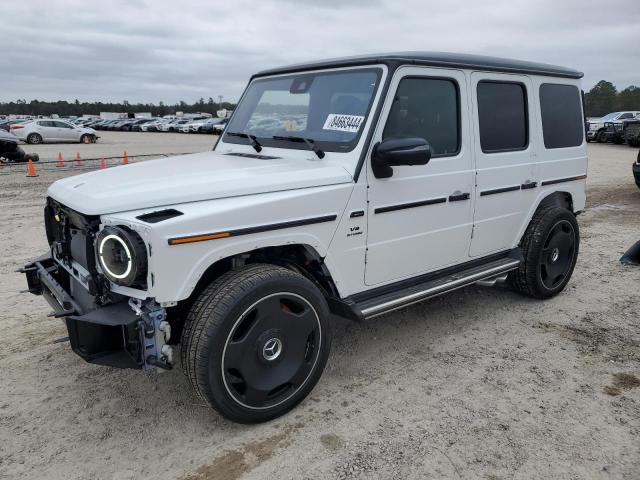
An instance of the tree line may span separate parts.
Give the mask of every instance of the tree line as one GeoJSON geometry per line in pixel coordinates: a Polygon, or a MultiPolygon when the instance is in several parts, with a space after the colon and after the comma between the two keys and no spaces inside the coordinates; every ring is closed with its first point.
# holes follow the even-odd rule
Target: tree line
{"type": "MultiPolygon", "coordinates": [[[[155,116],[173,114],[177,111],[188,113],[209,113],[215,115],[217,110],[224,109],[234,110],[235,104],[228,102],[216,102],[211,97],[207,100],[201,98],[194,103],[189,104],[183,101],[172,105],[161,102],[157,104],[151,103],[139,103],[135,104],[125,101],[117,103],[113,102],[81,102],[77,100],[73,102],[64,101],[48,102],[36,100],[27,101],[23,99],[10,102],[0,102],[0,114],[6,114],[44,116],[55,114],[62,116],[81,116],[85,114],[98,115],[102,112],[122,112],[133,113],[150,112],[155,116]]],[[[585,94],[585,113],[587,117],[599,117],[613,111],[630,110],[640,110],[640,87],[630,86],[620,91],[610,82],[601,79],[590,91],[585,94]]]]}
{"type": "Polygon", "coordinates": [[[605,115],[610,112],[627,110],[640,111],[640,88],[635,86],[630,86],[620,91],[610,82],[601,79],[589,92],[585,93],[585,115],[588,117],[600,117],[605,115]]]}
{"type": "Polygon", "coordinates": [[[215,102],[212,97],[207,100],[201,98],[194,103],[189,104],[183,101],[173,104],[155,103],[130,103],[126,100],[122,102],[81,102],[77,100],[70,102],[62,100],[51,102],[32,100],[28,102],[24,99],[8,102],[0,102],[0,114],[9,115],[49,116],[53,114],[57,114],[63,117],[89,115],[98,115],[102,112],[135,113],[150,112],[155,116],[174,114],[177,110],[186,113],[209,113],[215,116],[217,110],[223,109],[234,110],[235,104],[228,102],[215,102]]]}

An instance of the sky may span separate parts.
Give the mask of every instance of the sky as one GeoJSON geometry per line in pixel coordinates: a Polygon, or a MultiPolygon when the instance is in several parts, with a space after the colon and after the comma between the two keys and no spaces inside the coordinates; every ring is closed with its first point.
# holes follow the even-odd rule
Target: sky
{"type": "Polygon", "coordinates": [[[1,7],[0,49],[0,102],[19,99],[146,102],[173,104],[181,100],[191,103],[202,97],[237,101],[251,74],[263,69],[319,59],[370,53],[417,50],[472,53],[551,63],[584,71],[583,87],[588,90],[600,79],[610,80],[620,90],[632,84],[640,87],[640,0],[471,0],[462,2],[403,0],[80,0],[4,0],[1,7]]]}

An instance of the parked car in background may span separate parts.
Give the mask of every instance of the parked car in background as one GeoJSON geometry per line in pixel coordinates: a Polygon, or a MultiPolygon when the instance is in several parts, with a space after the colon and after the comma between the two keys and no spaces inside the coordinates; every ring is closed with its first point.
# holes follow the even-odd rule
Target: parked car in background
{"type": "Polygon", "coordinates": [[[68,142],[95,143],[98,138],[94,129],[90,128],[80,127],[66,121],[55,119],[42,119],[23,124],[15,124],[11,126],[11,132],[21,140],[27,143],[32,144],[59,142],[68,142]]]}
{"type": "Polygon", "coordinates": [[[199,119],[194,119],[183,125],[180,127],[179,131],[183,133],[199,133],[202,126],[207,122],[211,120],[210,118],[201,118],[199,119]]]}
{"type": "Polygon", "coordinates": [[[90,128],[93,128],[99,130],[106,130],[113,124],[119,121],[120,120],[116,120],[110,119],[112,120],[103,120],[96,123],[90,128]]]}
{"type": "Polygon", "coordinates": [[[624,134],[624,138],[627,143],[630,147],[640,147],[640,114],[633,118],[634,119],[625,120],[623,130],[624,134]]]}
{"type": "Polygon", "coordinates": [[[212,127],[212,131],[211,133],[218,135],[222,134],[224,130],[230,119],[228,118],[224,118],[218,123],[213,125],[212,127]]]}
{"type": "Polygon", "coordinates": [[[2,122],[0,122],[0,129],[9,132],[12,125],[26,122],[27,120],[6,120],[2,122]]]}
{"type": "Polygon", "coordinates": [[[170,122],[159,125],[158,130],[158,131],[165,132],[177,132],[181,126],[189,122],[191,120],[185,119],[178,119],[180,120],[175,120],[170,122]]]}
{"type": "Polygon", "coordinates": [[[635,181],[636,185],[640,188],[640,152],[639,150],[638,155],[636,161],[633,166],[632,168],[635,181]]]}
{"type": "Polygon", "coordinates": [[[145,124],[152,123],[155,119],[153,118],[147,118],[143,119],[137,119],[133,122],[131,124],[128,130],[131,131],[140,131],[140,127],[145,124]]]}
{"type": "Polygon", "coordinates": [[[595,141],[602,143],[612,140],[616,130],[616,125],[622,126],[622,120],[631,119],[640,113],[639,111],[624,111],[622,112],[613,112],[608,114],[601,118],[593,120],[587,122],[587,141],[595,141]],[[606,125],[609,123],[614,125],[606,125]]]}
{"type": "Polygon", "coordinates": [[[36,154],[26,154],[19,145],[19,140],[15,135],[0,129],[0,162],[4,163],[7,162],[26,162],[30,160],[35,162],[39,161],[39,156],[36,154]]]}
{"type": "Polygon", "coordinates": [[[128,123],[130,119],[121,119],[107,125],[106,130],[115,131],[120,130],[122,126],[128,123]]]}
{"type": "Polygon", "coordinates": [[[223,129],[227,119],[225,118],[211,118],[206,121],[200,128],[197,133],[213,133],[216,125],[221,125],[223,129]]]}
{"type": "Polygon", "coordinates": [[[158,119],[151,122],[143,124],[140,127],[140,131],[147,132],[154,132],[158,131],[158,129],[162,124],[167,123],[167,120],[163,119],[158,119]]]}

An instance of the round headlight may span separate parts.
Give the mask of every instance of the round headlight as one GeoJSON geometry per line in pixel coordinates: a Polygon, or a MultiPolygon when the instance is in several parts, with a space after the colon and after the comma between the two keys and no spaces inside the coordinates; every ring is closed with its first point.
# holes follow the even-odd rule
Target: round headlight
{"type": "Polygon", "coordinates": [[[123,227],[114,227],[108,226],[99,232],[96,239],[96,253],[102,269],[106,277],[114,283],[125,286],[144,283],[147,275],[147,258],[145,244],[138,234],[123,227]]]}

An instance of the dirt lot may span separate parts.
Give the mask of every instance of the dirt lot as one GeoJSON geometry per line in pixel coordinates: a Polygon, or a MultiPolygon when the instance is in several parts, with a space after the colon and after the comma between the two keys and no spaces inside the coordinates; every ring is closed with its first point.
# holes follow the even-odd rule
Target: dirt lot
{"type": "Polygon", "coordinates": [[[210,150],[218,137],[213,135],[154,132],[124,132],[96,131],[100,138],[96,144],[87,144],[65,143],[59,144],[21,145],[27,153],[38,153],[42,160],[55,160],[59,152],[67,159],[73,159],[79,152],[82,158],[95,158],[121,156],[125,150],[131,155],[163,153],[189,153],[210,150]]]}
{"type": "Polygon", "coordinates": [[[589,145],[588,210],[578,218],[582,232],[581,254],[572,280],[564,293],[547,302],[532,301],[504,289],[471,288],[362,324],[336,322],[332,356],[322,379],[307,400],[286,417],[260,426],[240,426],[225,421],[195,398],[179,368],[167,373],[116,370],[83,363],[65,344],[52,341],[67,334],[60,320],[46,317],[49,309],[42,298],[17,293],[26,283],[13,269],[46,249],[41,210],[46,186],[60,174],[43,173],[36,179],[26,179],[22,173],[0,176],[0,246],[0,323],[4,338],[0,356],[0,478],[41,479],[132,479],[136,478],[223,479],[332,479],[497,478],[638,479],[640,470],[640,267],[622,267],[617,260],[640,236],[640,192],[633,183],[630,166],[637,152],[625,146],[589,145]]]}

